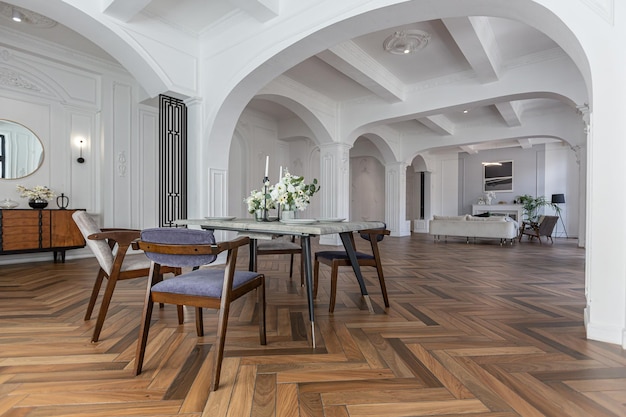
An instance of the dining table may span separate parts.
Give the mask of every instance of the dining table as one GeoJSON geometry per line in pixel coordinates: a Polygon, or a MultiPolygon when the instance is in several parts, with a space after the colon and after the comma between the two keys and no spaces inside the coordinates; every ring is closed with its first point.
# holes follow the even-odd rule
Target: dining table
{"type": "Polygon", "coordinates": [[[246,218],[227,217],[206,217],[202,219],[183,219],[175,221],[176,226],[198,226],[206,230],[213,230],[233,231],[250,238],[249,250],[250,254],[249,267],[250,271],[256,271],[256,253],[257,241],[261,239],[269,239],[286,235],[299,237],[302,245],[306,290],[311,331],[312,347],[316,348],[315,325],[315,317],[313,291],[313,278],[311,256],[311,243],[310,238],[323,235],[338,234],[352,265],[361,293],[370,313],[374,312],[357,260],[356,249],[351,238],[352,233],[360,230],[385,228],[385,223],[378,221],[346,221],[342,219],[329,218],[315,219],[291,219],[262,221],[246,218]]]}

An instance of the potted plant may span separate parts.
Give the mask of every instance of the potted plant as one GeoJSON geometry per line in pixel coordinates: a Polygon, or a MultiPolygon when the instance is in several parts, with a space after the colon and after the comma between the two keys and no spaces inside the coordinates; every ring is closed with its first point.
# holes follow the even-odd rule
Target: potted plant
{"type": "Polygon", "coordinates": [[[557,204],[554,204],[545,197],[546,196],[533,197],[530,195],[526,194],[518,197],[518,202],[522,205],[523,215],[523,221],[530,223],[537,223],[539,216],[540,216],[539,209],[546,206],[550,206],[558,213],[560,209],[557,204]]]}

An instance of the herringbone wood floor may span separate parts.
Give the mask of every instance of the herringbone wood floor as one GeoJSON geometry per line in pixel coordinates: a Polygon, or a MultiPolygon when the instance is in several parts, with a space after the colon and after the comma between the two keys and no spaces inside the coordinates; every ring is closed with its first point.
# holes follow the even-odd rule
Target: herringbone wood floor
{"type": "MultiPolygon", "coordinates": [[[[287,257],[262,256],[259,267],[268,276],[268,346],[259,346],[255,298],[250,296],[235,302],[231,317],[220,390],[208,394],[216,313],[206,312],[206,337],[196,338],[192,311],[187,311],[187,323],[178,327],[175,309],[169,306],[155,314],[142,376],[131,375],[146,280],[140,279],[119,283],[99,344],[89,343],[94,321],[82,321],[97,267],[93,259],[69,260],[64,265],[50,262],[0,267],[0,416],[15,417],[56,416],[403,416],[626,416],[626,353],[617,346],[586,340],[583,326],[584,288],[584,250],[577,248],[574,240],[557,239],[553,246],[527,242],[501,247],[496,241],[434,243],[429,236],[415,235],[409,237],[384,239],[381,246],[391,307],[385,312],[373,270],[365,271],[376,314],[369,314],[349,270],[341,274],[335,314],[328,314],[328,269],[322,266],[322,285],[317,301],[318,348],[311,350],[306,299],[297,277],[289,281],[287,257]]],[[[244,252],[239,264],[248,265],[244,252]]]]}

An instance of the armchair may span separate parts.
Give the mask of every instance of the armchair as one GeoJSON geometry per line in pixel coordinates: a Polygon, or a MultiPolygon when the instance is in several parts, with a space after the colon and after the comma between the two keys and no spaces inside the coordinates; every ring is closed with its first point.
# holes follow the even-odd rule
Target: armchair
{"type": "Polygon", "coordinates": [[[540,216],[538,223],[527,222],[523,222],[520,230],[519,239],[520,243],[522,238],[525,235],[529,236],[530,241],[531,240],[536,237],[539,241],[540,244],[542,244],[541,240],[541,236],[543,236],[550,240],[551,243],[553,243],[552,234],[556,224],[558,220],[558,216],[540,216]]]}
{"type": "Polygon", "coordinates": [[[142,231],[140,240],[133,243],[134,248],[143,250],[152,263],[136,351],[135,374],[139,375],[142,370],[154,302],[192,306],[196,308],[196,326],[198,335],[203,335],[201,308],[219,309],[215,362],[211,383],[211,391],[218,390],[230,306],[231,302],[256,289],[259,305],[259,332],[261,345],[266,345],[265,306],[265,275],[250,271],[239,271],[235,269],[239,247],[249,243],[249,237],[241,237],[231,241],[216,243],[212,232],[192,229],[156,228],[142,231]],[[225,269],[199,268],[164,281],[160,273],[162,267],[167,266],[179,268],[201,265],[212,262],[218,254],[227,250],[225,269]]]}
{"type": "MultiPolygon", "coordinates": [[[[96,258],[100,266],[91,294],[84,320],[90,320],[104,279],[108,280],[101,303],[91,341],[94,343],[98,341],[116,285],[117,281],[136,278],[147,277],[150,269],[150,262],[143,254],[127,255],[131,242],[140,237],[140,231],[129,229],[101,229],[86,211],[76,211],[71,216],[85,239],[86,243],[96,258]]],[[[166,268],[160,272],[178,272],[173,268],[166,268]]],[[[182,307],[179,311],[179,321],[182,321],[182,307]]]]}

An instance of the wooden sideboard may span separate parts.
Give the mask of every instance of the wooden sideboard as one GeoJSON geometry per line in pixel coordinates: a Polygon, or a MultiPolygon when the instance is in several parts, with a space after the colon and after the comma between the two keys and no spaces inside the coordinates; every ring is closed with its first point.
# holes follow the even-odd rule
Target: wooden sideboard
{"type": "Polygon", "coordinates": [[[72,213],[78,210],[58,209],[0,209],[0,255],[35,252],[53,252],[54,262],[65,262],[65,251],[70,249],[83,248],[86,243],[81,233],[72,218],[72,213]]]}

